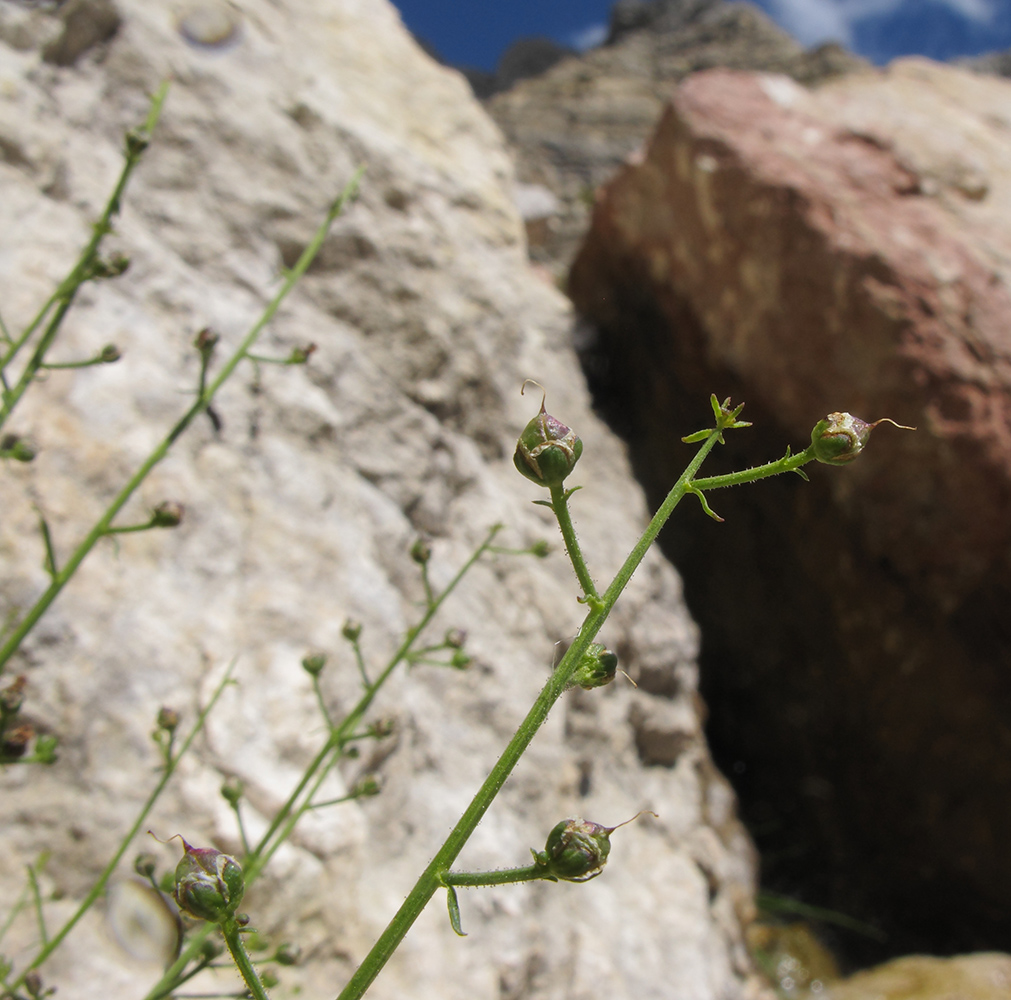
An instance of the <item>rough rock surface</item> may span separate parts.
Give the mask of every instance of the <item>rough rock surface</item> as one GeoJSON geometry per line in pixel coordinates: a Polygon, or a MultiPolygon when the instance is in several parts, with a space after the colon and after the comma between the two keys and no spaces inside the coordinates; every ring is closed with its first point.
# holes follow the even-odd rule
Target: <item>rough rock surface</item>
{"type": "MultiPolygon", "coordinates": [[[[573,514],[599,580],[614,573],[646,515],[622,446],[593,415],[571,346],[569,304],[530,272],[505,147],[462,79],[421,54],[387,2],[192,4],[180,23],[169,5],[119,0],[119,30],[66,67],[43,62],[40,52],[62,26],[38,8],[0,3],[0,307],[8,329],[19,330],[72,262],[118,173],[123,129],[144,119],[147,95],[167,76],[174,81],[157,135],[129,191],[113,243],[133,258],[127,276],[83,288],[54,356],[74,360],[114,341],[124,353],[118,365],[53,374],[35,386],[8,426],[39,446],[36,462],[0,469],[0,618],[25,609],[46,584],[35,504],[49,517],[60,561],[186,405],[198,373],[193,334],[208,323],[234,346],[357,164],[369,164],[360,200],[335,227],[311,275],[274,321],[260,351],[280,355],[309,340],[319,346],[308,368],[241,370],[216,402],[220,431],[201,420],[143,486],[121,523],[136,522],[166,496],[187,505],[183,526],[100,545],[34,632],[10,671],[28,676],[27,713],[62,742],[54,768],[9,768],[0,775],[0,899],[18,900],[27,863],[50,851],[41,883],[52,928],[84,894],[154,782],[153,718],[161,705],[175,706],[187,726],[233,657],[238,681],[148,823],[157,834],[238,849],[235,826],[218,789],[225,774],[245,781],[250,831],[260,831],[324,736],[300,658],[312,647],[332,654],[324,686],[335,711],[357,697],[356,669],[339,632],[346,616],[361,620],[367,657],[380,663],[416,614],[422,586],[406,551],[419,531],[433,537],[433,580],[443,584],[496,520],[506,523],[502,544],[525,545],[555,530],[510,461],[516,435],[539,402],[517,391],[527,375],[549,385],[551,409],[577,427],[586,442],[573,514]]],[[[370,994],[376,997],[590,997],[737,1000],[757,992],[740,929],[752,905],[753,859],[728,786],[711,766],[696,706],[695,634],[672,569],[656,555],[645,564],[603,636],[642,683],[565,697],[460,860],[470,868],[515,865],[566,814],[615,823],[648,806],[661,816],[623,829],[605,876],[586,886],[543,884],[461,894],[468,939],[453,935],[439,900],[426,912],[370,994]],[[657,767],[640,763],[635,725],[641,717],[666,748],[657,767]]],[[[558,546],[546,562],[500,556],[479,565],[435,626],[462,625],[477,664],[467,674],[419,666],[384,689],[375,710],[396,720],[397,737],[331,779],[333,797],[369,769],[385,781],[380,796],[311,815],[243,902],[261,933],[301,944],[305,961],[282,977],[306,997],[333,996],[408,891],[540,688],[555,650],[581,620],[575,585],[558,546]]],[[[157,974],[158,962],[131,959],[110,937],[108,907],[94,910],[42,971],[62,999],[138,997],[157,974]]],[[[26,909],[3,940],[4,953],[20,963],[33,945],[37,926],[26,909]]],[[[138,842],[173,865],[178,849],[138,842]]]]}
{"type": "Polygon", "coordinates": [[[1011,956],[992,952],[944,959],[919,955],[898,959],[878,967],[830,984],[825,988],[805,994],[806,1000],[866,1000],[872,997],[878,1000],[953,1000],[1003,1000],[1011,994],[1011,956]]]}
{"type": "Polygon", "coordinates": [[[667,536],[704,634],[703,693],[715,709],[711,730],[717,759],[736,772],[765,847],[772,884],[888,928],[887,952],[1005,947],[1011,876],[1011,682],[1011,559],[1011,83],[913,59],[879,72],[850,76],[811,93],[784,77],[720,71],[696,75],[678,90],[641,164],[627,167],[598,198],[591,232],[572,271],[571,294],[601,336],[590,362],[632,444],[634,462],[652,495],[685,457],[670,430],[704,418],[706,392],[745,399],[758,428],[727,439],[733,465],[772,458],[782,438],[802,447],[819,416],[843,408],[871,420],[886,415],[919,428],[915,433],[878,429],[867,454],[847,470],[814,469],[810,486],[793,479],[711,498],[726,525],[682,519],[667,536]]]}
{"type": "Polygon", "coordinates": [[[593,190],[608,180],[627,159],[636,155],[659,118],[674,86],[694,71],[721,66],[786,73],[808,84],[862,67],[863,61],[832,44],[807,52],[753,5],[720,0],[658,1],[615,5],[609,43],[578,58],[566,59],[541,76],[521,82],[488,102],[488,110],[508,138],[516,159],[520,181],[544,186],[559,198],[559,209],[528,229],[532,259],[549,267],[557,278],[563,278],[588,227],[593,190]]]}

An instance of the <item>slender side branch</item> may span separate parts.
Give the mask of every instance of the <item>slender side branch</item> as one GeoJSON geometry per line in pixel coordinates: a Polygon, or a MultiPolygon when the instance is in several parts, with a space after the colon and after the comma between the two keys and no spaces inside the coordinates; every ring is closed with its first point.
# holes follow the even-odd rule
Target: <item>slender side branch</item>
{"type": "Polygon", "coordinates": [[[168,453],[174,443],[197,417],[208,408],[216,394],[241,362],[285,299],[303,275],[318,252],[331,225],[356,192],[364,168],[359,168],[341,194],[333,203],[325,219],[295,265],[288,273],[282,286],[227,361],[217,376],[204,390],[142,464],[109,505],[104,513],[71,555],[62,569],[54,575],[53,581],[11,633],[0,649],[0,673],[24,639],[52,603],[100,538],[109,533],[114,519],[139,486],[168,453]]]}

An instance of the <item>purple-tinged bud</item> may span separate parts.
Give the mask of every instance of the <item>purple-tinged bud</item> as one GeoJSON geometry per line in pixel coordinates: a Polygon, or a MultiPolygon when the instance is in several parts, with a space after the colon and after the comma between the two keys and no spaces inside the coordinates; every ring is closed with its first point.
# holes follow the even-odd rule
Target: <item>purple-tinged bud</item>
{"type": "Polygon", "coordinates": [[[833,412],[815,425],[811,437],[814,456],[820,463],[836,465],[844,465],[854,460],[864,448],[874,428],[884,421],[902,429],[916,429],[895,423],[891,418],[882,418],[872,423],[866,422],[845,412],[833,412]]]}
{"type": "Polygon", "coordinates": [[[195,917],[212,922],[220,922],[233,914],[242,898],[244,891],[244,878],[241,867],[234,858],[214,849],[194,848],[181,838],[185,852],[175,871],[174,898],[181,909],[195,917]]]}
{"type": "Polygon", "coordinates": [[[467,636],[467,632],[459,628],[451,628],[446,631],[444,638],[444,643],[447,648],[460,649],[464,646],[467,636]]]}
{"type": "Polygon", "coordinates": [[[219,341],[219,335],[209,327],[204,327],[199,331],[194,339],[193,344],[199,353],[206,358],[210,357],[219,341]]]}
{"type": "Polygon", "coordinates": [[[24,977],[24,983],[25,989],[29,996],[35,1000],[39,1000],[55,992],[55,988],[44,989],[41,977],[37,970],[29,970],[24,977]]]}
{"type": "Polygon", "coordinates": [[[585,690],[589,690],[609,684],[614,680],[618,665],[618,659],[617,655],[600,643],[592,643],[582,657],[572,676],[569,686],[579,686],[585,690]]]}
{"type": "Polygon", "coordinates": [[[561,821],[549,832],[544,852],[533,852],[536,863],[545,867],[548,875],[556,879],[579,882],[590,880],[600,874],[607,860],[610,849],[609,837],[614,828],[607,828],[595,823],[577,818],[561,821]]]}
{"type": "Polygon", "coordinates": [[[157,717],[157,726],[161,729],[172,733],[178,726],[180,721],[178,712],[171,708],[167,707],[162,707],[159,711],[157,717]]]}
{"type": "Polygon", "coordinates": [[[304,346],[300,346],[293,348],[291,353],[288,358],[286,363],[290,365],[295,365],[306,364],[310,357],[317,349],[316,343],[310,343],[304,346]]]}
{"type": "Polygon", "coordinates": [[[318,677],[325,667],[327,660],[326,654],[321,652],[313,652],[306,655],[301,662],[303,669],[313,677],[318,677]]]}
{"type": "Polygon", "coordinates": [[[361,623],[352,619],[347,619],[342,626],[342,636],[348,641],[354,643],[359,640],[363,627],[361,623]]]}
{"type": "Polygon", "coordinates": [[[175,528],[182,522],[185,511],[184,505],[175,501],[164,501],[153,509],[150,522],[152,527],[167,528],[175,528]]]}
{"type": "Polygon", "coordinates": [[[518,440],[514,458],[514,465],[521,474],[532,481],[548,488],[558,487],[572,471],[582,452],[583,446],[581,439],[566,425],[546,412],[543,399],[541,410],[527,425],[518,440]]]}

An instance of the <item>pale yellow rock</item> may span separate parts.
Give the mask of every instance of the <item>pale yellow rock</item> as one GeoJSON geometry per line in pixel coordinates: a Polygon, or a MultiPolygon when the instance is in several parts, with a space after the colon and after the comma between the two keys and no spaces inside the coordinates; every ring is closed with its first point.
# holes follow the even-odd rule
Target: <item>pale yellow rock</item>
{"type": "Polygon", "coordinates": [[[946,959],[927,956],[912,956],[904,957],[833,983],[818,991],[812,990],[804,995],[804,1000],[1007,1000],[1011,995],[1011,955],[999,953],[978,953],[946,959]]]}

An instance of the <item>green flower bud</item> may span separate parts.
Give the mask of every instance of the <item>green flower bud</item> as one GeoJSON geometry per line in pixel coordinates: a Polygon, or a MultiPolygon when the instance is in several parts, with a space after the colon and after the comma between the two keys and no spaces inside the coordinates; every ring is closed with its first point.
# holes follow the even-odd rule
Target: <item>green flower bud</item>
{"type": "Polygon", "coordinates": [[[606,863],[610,848],[609,836],[615,828],[607,828],[595,823],[577,818],[561,821],[549,832],[544,852],[533,852],[536,864],[544,866],[547,870],[547,875],[555,879],[578,882],[587,881],[599,875],[606,863]]]}
{"type": "Polygon", "coordinates": [[[34,754],[36,762],[44,764],[53,764],[57,759],[56,749],[58,745],[58,741],[57,737],[50,735],[38,736],[35,743],[34,754]]]}
{"type": "Polygon", "coordinates": [[[9,434],[0,439],[0,457],[10,458],[16,461],[29,462],[33,460],[37,454],[36,450],[32,445],[16,434],[9,434]]]}
{"type": "Polygon", "coordinates": [[[159,728],[169,732],[173,732],[178,727],[180,719],[178,713],[174,709],[167,707],[162,707],[159,711],[157,717],[157,724],[159,728]]]}
{"type": "Polygon", "coordinates": [[[410,550],[410,555],[413,561],[420,565],[425,565],[431,559],[431,546],[425,538],[419,537],[413,544],[410,550]]]}
{"type": "Polygon", "coordinates": [[[194,346],[201,355],[206,359],[210,358],[220,338],[218,334],[209,327],[203,327],[197,334],[193,342],[194,346]]]}
{"type": "Polygon", "coordinates": [[[150,880],[155,875],[157,864],[156,859],[151,853],[141,853],[135,858],[134,865],[135,872],[142,877],[150,880]]]}
{"type": "Polygon", "coordinates": [[[278,947],[273,957],[274,961],[283,966],[293,966],[300,960],[301,954],[301,950],[298,946],[285,942],[278,947]]]}
{"type": "Polygon", "coordinates": [[[150,522],[152,527],[169,528],[177,527],[182,521],[184,514],[184,506],[176,501],[164,501],[153,509],[150,522]]]}
{"type": "Polygon", "coordinates": [[[519,438],[514,456],[514,464],[519,472],[532,481],[548,488],[560,486],[573,469],[582,452],[582,441],[571,429],[546,412],[543,398],[540,412],[529,422],[519,438]]]}
{"type": "Polygon", "coordinates": [[[814,426],[811,439],[815,458],[820,462],[833,465],[843,465],[852,461],[860,454],[867,442],[873,429],[883,422],[888,422],[901,429],[916,429],[895,423],[891,418],[882,418],[872,423],[866,422],[845,412],[833,412],[814,426]]]}
{"type": "Polygon", "coordinates": [[[577,685],[585,690],[589,690],[611,683],[614,679],[617,671],[618,661],[617,655],[600,643],[592,643],[583,655],[570,681],[570,687],[577,685]]]}
{"type": "Polygon", "coordinates": [[[473,658],[461,650],[455,650],[451,657],[449,665],[454,669],[461,670],[469,669],[473,662],[473,658]]]}
{"type": "Polygon", "coordinates": [[[357,642],[360,637],[363,627],[361,623],[352,619],[347,619],[342,626],[342,636],[351,643],[357,642]]]}
{"type": "Polygon", "coordinates": [[[530,547],[530,553],[538,558],[546,558],[551,552],[551,548],[549,544],[546,540],[539,540],[530,547]]]}
{"type": "Polygon", "coordinates": [[[244,878],[241,867],[234,858],[214,849],[204,849],[192,848],[183,838],[184,854],[176,869],[173,895],[180,908],[191,915],[204,920],[217,923],[232,915],[240,902],[244,891],[244,878]]]}
{"type": "Polygon", "coordinates": [[[316,343],[310,343],[304,346],[294,347],[286,360],[286,364],[291,365],[297,365],[306,364],[311,356],[317,349],[316,343]]]}
{"type": "Polygon", "coordinates": [[[121,353],[117,346],[113,344],[108,344],[103,347],[98,356],[102,363],[113,363],[121,359],[121,353]]]}
{"type": "Polygon", "coordinates": [[[232,777],[227,779],[222,785],[220,791],[223,798],[234,808],[239,804],[244,792],[244,787],[242,781],[236,777],[232,777]]]}
{"type": "Polygon", "coordinates": [[[318,677],[326,665],[327,659],[326,654],[319,652],[314,652],[306,655],[301,662],[303,669],[313,677],[318,677]]]}

